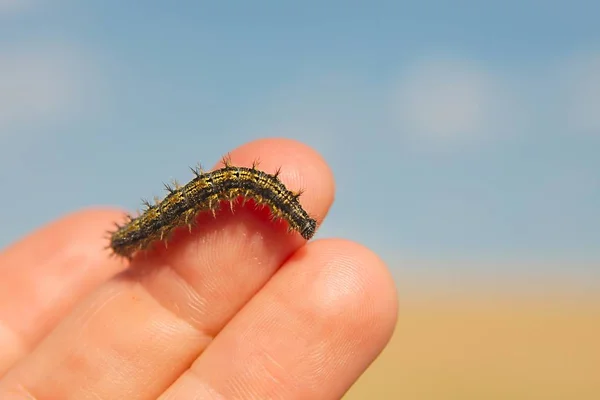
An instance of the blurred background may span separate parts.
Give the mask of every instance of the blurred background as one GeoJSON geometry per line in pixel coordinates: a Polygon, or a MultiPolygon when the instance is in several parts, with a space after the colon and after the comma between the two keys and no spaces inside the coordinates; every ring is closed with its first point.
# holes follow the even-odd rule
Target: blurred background
{"type": "Polygon", "coordinates": [[[338,183],[337,200],[318,237],[339,236],[359,241],[377,251],[387,262],[399,285],[400,321],[389,347],[348,394],[347,399],[600,399],[600,4],[596,1],[392,1],[212,2],[198,1],[164,2],[0,0],[0,246],[4,247],[30,231],[73,210],[92,205],[115,205],[135,211],[141,198],[162,195],[162,181],[190,179],[188,165],[215,163],[223,153],[248,141],[271,135],[298,139],[318,149],[331,164],[338,183]]]}

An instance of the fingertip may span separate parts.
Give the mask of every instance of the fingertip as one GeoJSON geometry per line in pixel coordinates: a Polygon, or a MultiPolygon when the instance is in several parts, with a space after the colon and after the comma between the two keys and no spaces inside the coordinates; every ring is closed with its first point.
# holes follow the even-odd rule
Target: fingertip
{"type": "Polygon", "coordinates": [[[398,316],[398,298],[396,284],[385,262],[376,254],[364,245],[344,239],[322,239],[310,243],[305,250],[311,254],[312,265],[320,269],[315,272],[319,275],[315,281],[317,291],[314,296],[321,312],[333,318],[340,318],[344,326],[370,338],[372,343],[379,343],[372,349],[377,352],[381,351],[393,334],[398,316]]]}

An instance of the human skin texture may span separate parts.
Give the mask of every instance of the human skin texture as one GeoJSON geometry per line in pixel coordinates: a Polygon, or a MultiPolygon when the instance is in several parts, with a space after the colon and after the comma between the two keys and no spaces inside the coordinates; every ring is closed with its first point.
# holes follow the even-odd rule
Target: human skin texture
{"type": "MultiPolygon", "coordinates": [[[[121,210],[96,208],[75,212],[36,231],[0,253],[0,399],[271,399],[339,399],[379,354],[392,335],[397,316],[396,287],[385,265],[375,254],[362,245],[342,239],[323,239],[306,242],[299,234],[289,234],[284,224],[270,222],[268,212],[248,204],[218,211],[217,217],[200,214],[191,233],[185,228],[176,231],[166,247],[158,245],[131,260],[110,256],[105,233],[124,217],[121,210]]],[[[286,139],[264,139],[244,145],[230,152],[233,164],[248,167],[259,158],[261,170],[274,171],[281,167],[280,179],[290,188],[303,189],[302,205],[321,224],[332,204],[335,190],[332,173],[324,160],[308,146],[286,139]]]]}

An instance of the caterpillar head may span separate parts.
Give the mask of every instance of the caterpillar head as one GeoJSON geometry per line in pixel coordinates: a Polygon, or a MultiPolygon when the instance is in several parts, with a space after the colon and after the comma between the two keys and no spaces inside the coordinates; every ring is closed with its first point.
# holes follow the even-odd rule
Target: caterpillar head
{"type": "Polygon", "coordinates": [[[302,225],[300,233],[304,239],[309,240],[315,234],[316,228],[316,220],[312,219],[307,219],[303,225],[302,225]]]}

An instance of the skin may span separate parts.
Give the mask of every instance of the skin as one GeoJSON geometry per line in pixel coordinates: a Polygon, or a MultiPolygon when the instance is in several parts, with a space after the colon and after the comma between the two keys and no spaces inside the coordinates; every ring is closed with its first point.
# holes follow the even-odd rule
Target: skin
{"type": "MultiPolygon", "coordinates": [[[[114,221],[122,221],[123,210],[91,209],[73,213],[29,235],[0,253],[0,399],[268,399],[340,399],[386,345],[393,332],[397,315],[396,287],[385,265],[374,253],[359,244],[341,239],[324,239],[305,242],[299,234],[287,234],[285,224],[268,222],[268,213],[248,205],[231,210],[223,209],[216,217],[200,215],[195,231],[177,230],[166,248],[160,246],[133,259],[132,263],[109,256],[105,234],[114,221]]],[[[334,199],[333,175],[324,160],[310,148],[291,140],[267,139],[249,143],[231,151],[232,163],[248,166],[259,157],[261,170],[273,171],[282,166],[281,180],[290,188],[305,190],[300,202],[321,224],[334,199]]]]}

